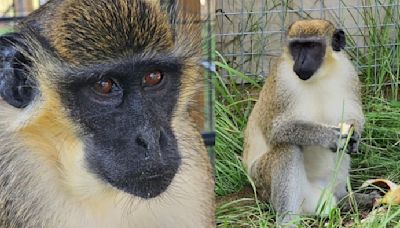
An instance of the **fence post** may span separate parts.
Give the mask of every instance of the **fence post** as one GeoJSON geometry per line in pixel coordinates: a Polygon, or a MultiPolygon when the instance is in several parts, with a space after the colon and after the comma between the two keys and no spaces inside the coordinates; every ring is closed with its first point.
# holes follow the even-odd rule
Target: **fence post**
{"type": "Polygon", "coordinates": [[[14,3],[16,15],[14,16],[25,16],[27,15],[34,10],[34,8],[32,0],[14,0],[14,3]]]}
{"type": "MultiPolygon", "coordinates": [[[[205,120],[205,126],[204,130],[210,134],[209,137],[213,140],[215,145],[216,136],[215,132],[215,114],[214,110],[215,104],[215,91],[213,83],[213,78],[215,78],[215,73],[216,71],[214,62],[215,58],[215,35],[214,31],[215,19],[215,0],[200,0],[201,14],[200,19],[203,23],[202,29],[203,31],[203,37],[205,37],[203,46],[206,54],[206,67],[205,76],[206,80],[204,93],[205,103],[204,111],[206,119],[205,120]]],[[[214,147],[208,147],[209,155],[215,172],[215,159],[216,155],[215,152],[214,147]]]]}

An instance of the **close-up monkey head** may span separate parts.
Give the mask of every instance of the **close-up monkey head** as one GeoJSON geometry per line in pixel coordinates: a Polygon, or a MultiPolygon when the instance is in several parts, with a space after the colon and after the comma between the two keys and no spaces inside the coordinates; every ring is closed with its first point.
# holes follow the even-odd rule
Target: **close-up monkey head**
{"type": "Polygon", "coordinates": [[[199,64],[201,55],[201,40],[194,25],[179,22],[154,1],[136,0],[52,0],[19,23],[14,32],[0,37],[0,96],[0,122],[2,147],[0,153],[0,224],[9,227],[59,227],[108,227],[171,227],[186,227],[193,222],[203,227],[211,226],[214,217],[213,184],[209,159],[203,142],[189,111],[196,93],[200,92],[202,81],[199,64]]]}
{"type": "Polygon", "coordinates": [[[345,35],[343,31],[339,29],[335,29],[334,25],[330,22],[325,20],[301,20],[295,22],[289,26],[287,36],[288,46],[286,55],[290,55],[293,61],[293,70],[301,80],[308,80],[318,73],[318,71],[325,61],[330,61],[330,59],[332,52],[340,52],[345,46],[345,35]]]}

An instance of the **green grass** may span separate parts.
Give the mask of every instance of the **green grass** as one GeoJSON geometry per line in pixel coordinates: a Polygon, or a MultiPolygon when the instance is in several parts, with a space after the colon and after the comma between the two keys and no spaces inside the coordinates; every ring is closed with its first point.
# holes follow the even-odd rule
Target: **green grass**
{"type": "Polygon", "coordinates": [[[0,27],[0,35],[6,33],[13,31],[12,30],[12,28],[6,27],[0,27]]]}
{"type": "MultiPolygon", "coordinates": [[[[220,198],[241,191],[243,187],[250,184],[241,164],[240,156],[242,152],[243,134],[247,118],[257,98],[257,92],[262,83],[258,83],[231,68],[223,62],[217,62],[217,66],[221,67],[230,72],[233,78],[225,80],[217,74],[214,83],[216,88],[217,98],[215,110],[216,114],[216,128],[218,136],[215,149],[217,154],[216,167],[216,193],[220,198]],[[237,77],[246,82],[246,86],[235,84],[237,77]]],[[[386,178],[400,183],[400,102],[394,100],[390,101],[370,96],[364,100],[364,107],[366,119],[365,129],[360,147],[361,154],[352,155],[351,187],[356,190],[366,179],[380,178],[386,178]]],[[[217,222],[221,227],[241,226],[268,227],[274,220],[274,214],[268,204],[254,201],[254,197],[250,194],[244,198],[238,198],[234,201],[221,205],[217,211],[217,222]]],[[[357,212],[342,215],[336,211],[332,214],[330,219],[305,218],[305,224],[319,225],[326,222],[336,221],[334,227],[344,222],[354,221],[359,224],[362,215],[357,212]]],[[[399,218],[400,208],[395,207],[383,216],[377,216],[370,226],[388,222],[400,225],[396,220],[391,218],[392,214],[399,218]]]]}
{"type": "MultiPolygon", "coordinates": [[[[359,59],[357,65],[368,66],[360,70],[360,78],[363,85],[363,105],[366,118],[366,122],[360,147],[360,153],[352,156],[352,167],[349,185],[355,192],[366,179],[385,178],[400,183],[400,104],[399,100],[400,70],[400,47],[386,45],[400,42],[399,13],[394,13],[393,9],[385,8],[382,14],[378,16],[368,8],[360,12],[364,24],[371,28],[360,31],[367,45],[374,47],[365,50],[353,49],[346,50],[352,60],[359,59]],[[376,25],[392,23],[396,24],[396,29],[376,25]]],[[[240,161],[243,142],[243,133],[247,119],[258,96],[258,91],[263,86],[263,81],[257,81],[230,67],[220,54],[216,63],[220,71],[230,76],[225,78],[217,74],[214,83],[216,90],[216,130],[218,135],[216,145],[216,192],[218,199],[223,201],[217,208],[217,222],[219,227],[271,227],[275,219],[275,214],[270,205],[257,200],[251,189],[245,194],[241,194],[243,188],[251,185],[240,161]],[[236,84],[239,80],[243,84],[236,84]]],[[[368,215],[355,209],[347,214],[340,213],[339,209],[332,210],[328,218],[308,217],[302,217],[302,227],[317,227],[326,225],[330,227],[400,227],[400,206],[383,206],[384,210],[368,217],[368,221],[362,220],[368,215]]],[[[354,46],[355,42],[350,36],[347,43],[354,46]]],[[[369,1],[373,4],[377,1],[369,1]]]]}

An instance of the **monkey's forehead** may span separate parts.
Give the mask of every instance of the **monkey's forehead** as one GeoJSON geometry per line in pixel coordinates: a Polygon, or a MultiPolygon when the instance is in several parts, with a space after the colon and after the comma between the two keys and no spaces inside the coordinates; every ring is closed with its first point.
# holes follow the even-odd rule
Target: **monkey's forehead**
{"type": "Polygon", "coordinates": [[[335,26],[330,22],[326,20],[299,20],[290,25],[288,29],[288,38],[303,37],[307,37],[316,36],[321,37],[330,36],[332,35],[334,30],[335,30],[335,26]]]}
{"type": "Polygon", "coordinates": [[[160,51],[165,51],[172,48],[173,44],[172,30],[166,13],[161,12],[160,8],[149,1],[133,0],[65,0],[56,10],[53,21],[49,23],[47,34],[49,34],[51,44],[59,56],[68,62],[75,64],[89,64],[105,60],[109,60],[117,58],[124,54],[160,51]]]}

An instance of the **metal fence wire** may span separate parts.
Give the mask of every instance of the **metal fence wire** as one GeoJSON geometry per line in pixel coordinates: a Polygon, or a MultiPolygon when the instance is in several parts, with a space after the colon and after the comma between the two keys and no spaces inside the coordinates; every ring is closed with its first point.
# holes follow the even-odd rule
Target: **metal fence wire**
{"type": "MultiPolygon", "coordinates": [[[[232,67],[248,75],[261,79],[267,76],[271,67],[281,54],[281,49],[284,44],[286,30],[289,25],[296,20],[310,18],[323,18],[331,21],[347,33],[347,45],[346,50],[362,75],[367,69],[373,75],[375,81],[368,84],[383,84],[378,75],[381,65],[395,69],[399,69],[400,44],[400,0],[214,0],[210,2],[215,5],[215,34],[216,48],[232,67]]],[[[0,15],[0,33],[13,25],[12,18],[26,15],[24,8],[15,9],[16,3],[23,2],[28,0],[1,0],[0,8],[4,8],[0,15]]],[[[35,5],[43,4],[46,0],[29,0],[35,5]]],[[[219,72],[226,76],[230,73],[219,72]]]]}
{"type": "MultiPolygon", "coordinates": [[[[232,67],[239,70],[247,75],[263,78],[268,75],[272,65],[276,63],[277,58],[281,53],[281,48],[285,41],[286,28],[297,19],[320,18],[329,20],[344,30],[347,35],[347,52],[361,73],[367,68],[377,77],[377,72],[382,64],[388,64],[395,69],[399,69],[400,55],[399,40],[400,0],[285,0],[216,0],[216,48],[232,67]]],[[[227,76],[229,72],[219,72],[227,76]]]]}

